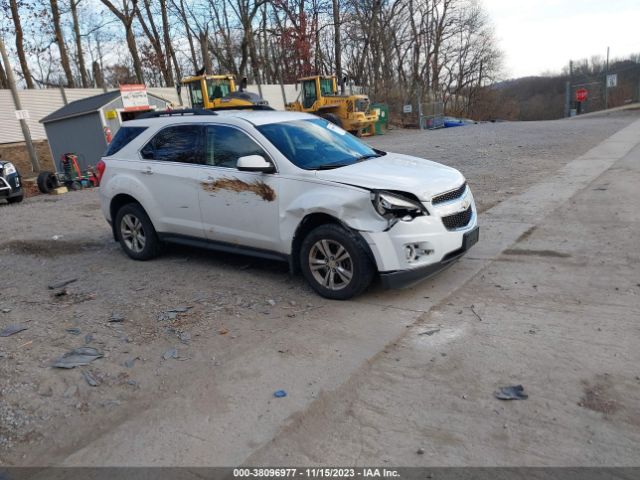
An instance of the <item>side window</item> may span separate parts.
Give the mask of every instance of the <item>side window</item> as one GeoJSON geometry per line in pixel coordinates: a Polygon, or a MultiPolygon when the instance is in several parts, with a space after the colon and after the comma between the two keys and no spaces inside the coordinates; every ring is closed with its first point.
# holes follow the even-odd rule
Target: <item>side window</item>
{"type": "Polygon", "coordinates": [[[304,108],[310,108],[314,104],[317,99],[316,84],[315,80],[308,80],[303,82],[303,104],[304,108]]]}
{"type": "Polygon", "coordinates": [[[141,151],[142,157],[146,159],[171,162],[190,163],[202,163],[202,139],[203,127],[200,125],[181,125],[166,128],[157,133],[145,146],[141,151]]]}
{"type": "Polygon", "coordinates": [[[206,127],[205,156],[205,163],[208,165],[232,168],[236,168],[238,158],[250,155],[260,155],[267,158],[267,155],[259,145],[245,133],[235,128],[218,125],[211,125],[206,127]]]}
{"type": "Polygon", "coordinates": [[[191,103],[193,108],[203,108],[204,105],[203,100],[201,81],[196,81],[188,84],[190,94],[191,98],[191,103]]]}
{"type": "Polygon", "coordinates": [[[106,152],[104,156],[110,156],[118,152],[139,135],[148,127],[128,127],[122,126],[117,132],[111,143],[110,143],[106,152]]]}

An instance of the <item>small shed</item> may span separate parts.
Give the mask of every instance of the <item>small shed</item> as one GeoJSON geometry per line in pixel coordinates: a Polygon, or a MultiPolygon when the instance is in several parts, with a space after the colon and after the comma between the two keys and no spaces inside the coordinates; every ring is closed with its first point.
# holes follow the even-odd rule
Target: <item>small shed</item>
{"type": "Polygon", "coordinates": [[[60,160],[65,153],[72,153],[76,155],[81,169],[85,169],[96,164],[107,148],[107,134],[114,136],[124,121],[134,119],[139,115],[151,110],[164,110],[170,107],[171,102],[157,95],[147,93],[148,103],[148,108],[136,108],[133,112],[125,108],[122,100],[121,92],[116,90],[74,101],[53,112],[40,120],[44,127],[53,159],[57,169],[61,169],[60,160]]]}

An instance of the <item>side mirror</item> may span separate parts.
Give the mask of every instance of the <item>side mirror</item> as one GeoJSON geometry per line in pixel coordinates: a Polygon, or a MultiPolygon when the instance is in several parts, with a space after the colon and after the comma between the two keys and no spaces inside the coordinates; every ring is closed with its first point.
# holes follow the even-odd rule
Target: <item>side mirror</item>
{"type": "Polygon", "coordinates": [[[255,172],[270,173],[275,172],[275,168],[273,164],[260,155],[247,155],[239,158],[237,162],[236,168],[241,171],[248,171],[255,172]]]}

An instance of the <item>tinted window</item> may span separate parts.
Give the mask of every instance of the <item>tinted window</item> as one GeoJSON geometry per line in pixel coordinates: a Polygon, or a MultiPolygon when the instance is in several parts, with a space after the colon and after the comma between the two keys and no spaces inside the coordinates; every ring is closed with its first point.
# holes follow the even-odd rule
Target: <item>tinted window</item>
{"type": "Polygon", "coordinates": [[[116,153],[120,150],[144,131],[147,127],[124,127],[124,126],[119,129],[109,145],[105,154],[105,156],[110,156],[116,153]]]}
{"type": "Polygon", "coordinates": [[[146,159],[172,162],[191,163],[202,163],[202,135],[203,127],[199,125],[180,125],[166,128],[157,133],[145,146],[141,152],[142,157],[146,159]]]}
{"type": "Polygon", "coordinates": [[[257,128],[282,154],[298,167],[309,170],[337,168],[384,155],[384,152],[376,151],[339,127],[323,119],[313,119],[261,125],[257,128]]]}
{"type": "Polygon", "coordinates": [[[205,163],[209,165],[232,168],[236,168],[238,158],[250,155],[260,155],[267,158],[267,156],[263,149],[252,139],[246,134],[235,128],[217,125],[219,126],[207,126],[205,149],[205,163]]]}

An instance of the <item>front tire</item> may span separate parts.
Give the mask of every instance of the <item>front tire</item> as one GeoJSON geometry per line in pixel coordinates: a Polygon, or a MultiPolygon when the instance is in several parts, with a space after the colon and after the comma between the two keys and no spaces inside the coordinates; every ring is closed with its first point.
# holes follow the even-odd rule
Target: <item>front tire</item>
{"type": "Polygon", "coordinates": [[[115,226],[117,237],[123,249],[128,256],[136,260],[148,260],[157,256],[160,252],[161,244],[154,227],[151,221],[141,205],[132,203],[123,206],[118,210],[115,220],[115,226]]]}
{"type": "Polygon", "coordinates": [[[303,275],[312,288],[319,294],[327,299],[345,300],[361,294],[370,284],[375,273],[374,265],[360,239],[356,234],[337,224],[325,224],[314,229],[303,240],[300,250],[300,264],[303,275]]]}

